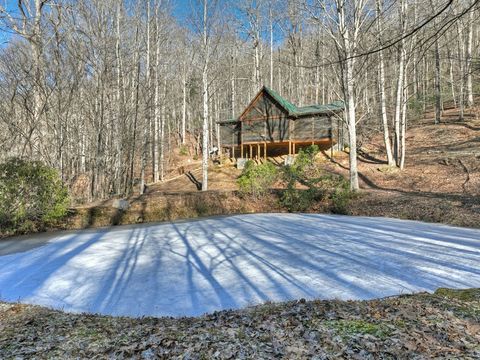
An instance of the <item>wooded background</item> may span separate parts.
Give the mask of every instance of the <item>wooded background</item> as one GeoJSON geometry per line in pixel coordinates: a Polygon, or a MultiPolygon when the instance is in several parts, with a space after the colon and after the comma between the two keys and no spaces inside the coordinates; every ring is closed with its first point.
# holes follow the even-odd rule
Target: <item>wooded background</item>
{"type": "Polygon", "coordinates": [[[161,181],[175,164],[173,153],[184,152],[203,158],[203,189],[207,189],[208,150],[219,143],[217,121],[237,117],[263,84],[271,87],[296,105],[323,104],[342,99],[346,105],[345,119],[349,134],[351,189],[357,189],[356,148],[381,131],[384,135],[386,159],[391,166],[405,167],[405,139],[409,119],[418,117],[429,108],[435,109],[435,122],[440,122],[444,105],[460,108],[460,121],[465,108],[473,105],[478,88],[474,80],[480,38],[478,0],[203,0],[179,1],[157,0],[142,1],[108,0],[21,0],[0,7],[0,14],[4,43],[0,49],[0,161],[13,156],[39,160],[58,169],[64,182],[70,186],[82,181],[89,187],[86,201],[143,191],[145,183],[161,181]]]}

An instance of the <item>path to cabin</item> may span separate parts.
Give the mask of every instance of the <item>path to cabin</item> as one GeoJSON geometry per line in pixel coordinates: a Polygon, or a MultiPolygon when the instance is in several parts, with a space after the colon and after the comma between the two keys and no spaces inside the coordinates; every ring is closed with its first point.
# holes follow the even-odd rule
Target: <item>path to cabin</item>
{"type": "Polygon", "coordinates": [[[439,287],[462,288],[480,286],[480,230],[457,228],[440,225],[391,219],[308,214],[259,214],[231,216],[171,223],[137,225],[36,236],[0,241],[0,299],[38,304],[76,312],[96,312],[106,314],[136,316],[144,315],[161,316],[197,315],[217,310],[242,307],[263,302],[305,298],[367,299],[427,290],[432,291],[439,287]]]}

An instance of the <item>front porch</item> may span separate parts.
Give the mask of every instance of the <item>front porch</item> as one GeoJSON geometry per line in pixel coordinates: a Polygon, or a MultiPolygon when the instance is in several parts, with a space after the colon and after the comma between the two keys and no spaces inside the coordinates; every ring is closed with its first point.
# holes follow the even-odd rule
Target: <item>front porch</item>
{"type": "Polygon", "coordinates": [[[273,142],[257,142],[245,143],[241,145],[235,145],[223,148],[229,152],[228,156],[234,159],[239,158],[243,158],[257,160],[263,159],[265,160],[269,157],[274,157],[282,155],[293,155],[298,153],[303,148],[313,145],[317,145],[320,150],[325,150],[330,149],[333,154],[333,147],[338,142],[334,139],[328,138],[323,139],[305,140],[296,140],[273,142]]]}

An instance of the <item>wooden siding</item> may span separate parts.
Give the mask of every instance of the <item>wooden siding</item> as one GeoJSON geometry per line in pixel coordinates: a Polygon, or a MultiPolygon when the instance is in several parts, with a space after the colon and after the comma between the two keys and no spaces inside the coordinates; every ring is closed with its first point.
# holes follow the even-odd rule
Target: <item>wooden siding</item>
{"type": "Polygon", "coordinates": [[[243,112],[236,122],[228,121],[220,122],[220,141],[222,146],[230,147],[245,144],[265,144],[296,143],[309,142],[314,143],[327,140],[331,144],[331,140],[336,141],[339,134],[337,130],[338,121],[332,121],[330,114],[304,115],[300,117],[296,116],[290,116],[287,110],[273,97],[266,91],[260,92],[243,112]]]}
{"type": "Polygon", "coordinates": [[[225,146],[239,145],[241,142],[246,143],[280,142],[290,140],[297,141],[316,139],[322,139],[338,136],[332,127],[330,119],[326,117],[316,118],[304,118],[292,120],[283,116],[279,118],[247,121],[236,124],[221,124],[220,128],[221,144],[225,146]],[[291,126],[291,132],[288,131],[291,126]]]}
{"type": "Polygon", "coordinates": [[[249,106],[244,112],[240,118],[241,122],[247,121],[264,120],[267,118],[273,118],[284,117],[287,115],[278,105],[274,100],[267,95],[262,92],[249,106]]]}
{"type": "Polygon", "coordinates": [[[283,141],[289,138],[289,120],[284,115],[276,118],[268,118],[260,120],[242,121],[241,126],[242,130],[243,142],[268,142],[283,141]]]}

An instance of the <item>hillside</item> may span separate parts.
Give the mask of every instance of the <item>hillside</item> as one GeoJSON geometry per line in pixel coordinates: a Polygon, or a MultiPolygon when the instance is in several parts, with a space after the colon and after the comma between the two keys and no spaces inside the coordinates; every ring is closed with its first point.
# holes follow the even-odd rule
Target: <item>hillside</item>
{"type": "MultiPolygon", "coordinates": [[[[432,196],[441,195],[450,199],[480,195],[480,121],[471,114],[466,114],[466,120],[459,123],[457,110],[449,110],[444,113],[445,121],[435,126],[429,112],[426,118],[416,121],[408,131],[406,141],[407,146],[406,167],[403,171],[388,168],[386,165],[384,148],[381,135],[377,135],[372,138],[370,143],[363,144],[359,152],[359,167],[361,188],[369,192],[376,190],[403,194],[432,196]]],[[[237,190],[236,179],[241,172],[228,163],[211,167],[209,175],[209,190],[237,190]]],[[[172,180],[149,186],[148,193],[152,195],[163,192],[188,192],[197,190],[195,184],[188,176],[177,176],[172,180]]],[[[319,157],[319,165],[327,171],[339,173],[346,175],[348,168],[348,153],[335,153],[332,163],[328,151],[319,157]]],[[[200,162],[191,172],[195,178],[201,180],[200,162]]],[[[270,159],[275,163],[282,163],[285,157],[270,159]]]]}
{"type": "MultiPolygon", "coordinates": [[[[362,194],[351,201],[344,213],[354,215],[383,216],[444,223],[461,226],[479,227],[480,221],[480,120],[475,117],[476,112],[467,113],[463,122],[458,121],[458,112],[448,109],[444,114],[444,122],[434,126],[431,112],[424,117],[411,123],[407,135],[406,168],[402,171],[386,166],[381,133],[362,144],[359,153],[359,172],[362,194]]],[[[148,185],[146,193],[142,195],[135,194],[127,198],[128,208],[120,209],[116,198],[75,207],[66,221],[59,225],[59,229],[75,229],[114,225],[161,221],[240,213],[265,212],[286,212],[278,200],[278,189],[262,199],[245,199],[240,197],[236,180],[241,173],[229,160],[220,165],[212,164],[209,173],[209,192],[197,191],[201,178],[201,163],[186,156],[178,156],[164,182],[148,185]]],[[[332,162],[329,151],[318,155],[318,164],[324,171],[348,176],[348,153],[336,152],[332,162]]],[[[315,203],[308,211],[329,213],[333,211],[330,202],[315,203]]],[[[283,163],[283,156],[268,160],[278,164],[283,163]]]]}
{"type": "MultiPolygon", "coordinates": [[[[458,121],[458,113],[454,109],[444,113],[444,122],[434,126],[431,114],[413,124],[407,133],[407,144],[406,167],[403,171],[388,168],[385,164],[382,140],[380,136],[375,136],[370,144],[366,144],[361,148],[359,163],[361,186],[367,195],[353,205],[352,214],[379,215],[417,219],[428,221],[435,221],[464,226],[478,226],[480,220],[480,120],[474,116],[475,112],[466,115],[466,120],[462,122],[458,121]]],[[[348,166],[347,156],[341,156],[334,164],[329,166],[329,170],[346,174],[348,166]]]]}
{"type": "MultiPolygon", "coordinates": [[[[456,357],[477,358],[479,354],[479,289],[459,290],[438,289],[434,294],[403,295],[368,301],[306,300],[265,304],[238,310],[220,311],[194,318],[133,318],[69,313],[31,305],[0,302],[0,356],[7,358],[35,356],[49,358],[64,355],[81,358],[104,357],[166,358],[177,357],[200,358],[269,357],[308,358],[319,354],[323,358],[337,358],[456,357]]],[[[480,121],[472,117],[461,123],[455,120],[455,113],[450,110],[451,120],[435,126],[429,118],[412,125],[408,133],[407,167],[404,171],[392,170],[384,164],[381,137],[377,136],[362,146],[359,166],[362,194],[348,203],[347,214],[397,217],[476,227],[480,225],[480,121]]],[[[172,180],[149,186],[146,195],[128,197],[129,208],[125,210],[115,208],[117,200],[111,199],[102,203],[89,204],[77,207],[64,227],[71,228],[95,227],[104,225],[158,221],[233,213],[282,211],[275,191],[261,200],[243,199],[237,193],[236,179],[241,172],[228,163],[210,168],[210,191],[198,192],[195,183],[184,174],[172,174],[172,180]]],[[[321,154],[317,162],[325,171],[347,175],[348,154],[336,153],[332,162],[327,154],[321,154]]],[[[313,206],[311,212],[331,212],[327,202],[313,206]]],[[[197,163],[190,163],[191,173],[197,180],[201,177],[197,163]]]]}
{"type": "MultiPolygon", "coordinates": [[[[359,162],[360,180],[362,189],[370,191],[374,190],[415,195],[435,196],[440,194],[446,197],[478,196],[480,192],[480,119],[476,119],[474,112],[465,114],[466,121],[458,121],[458,111],[453,109],[443,112],[444,122],[435,126],[431,113],[427,113],[425,118],[415,121],[407,133],[406,142],[407,146],[406,167],[402,172],[386,167],[384,148],[381,135],[377,135],[372,138],[370,143],[364,143],[359,152],[359,162]]],[[[209,175],[209,190],[237,190],[236,177],[241,173],[229,163],[222,166],[212,166],[209,175]]],[[[186,176],[177,176],[172,180],[149,186],[148,194],[164,192],[187,192],[196,190],[195,183],[186,176]]],[[[348,167],[348,157],[346,153],[336,153],[331,165],[328,151],[319,158],[319,164],[328,171],[346,174],[348,167]]],[[[195,179],[201,180],[200,161],[191,172],[195,179]]],[[[276,163],[283,163],[283,156],[270,160],[276,163]]]]}
{"type": "MultiPolygon", "coordinates": [[[[385,216],[448,223],[455,225],[479,227],[480,221],[480,120],[475,117],[475,112],[467,113],[463,122],[458,121],[458,113],[452,109],[444,112],[444,122],[435,126],[430,112],[425,117],[412,123],[407,133],[407,145],[406,168],[402,171],[386,166],[381,134],[375,135],[368,143],[364,143],[359,152],[359,171],[362,195],[350,202],[347,213],[354,215],[385,216]]],[[[124,212],[112,207],[114,200],[78,207],[66,227],[75,228],[154,221],[161,221],[192,217],[237,213],[283,211],[275,195],[256,201],[241,199],[236,192],[238,188],[236,181],[241,172],[230,162],[211,166],[209,174],[209,192],[203,193],[198,191],[197,186],[201,178],[200,162],[191,162],[184,170],[185,174],[170,173],[165,182],[148,185],[145,195],[128,197],[130,208],[124,212]]],[[[318,157],[319,166],[327,172],[348,175],[348,153],[336,153],[332,162],[327,151],[318,157]]],[[[317,204],[311,211],[330,212],[328,204],[317,204]]],[[[269,159],[277,163],[282,163],[283,157],[269,159]]]]}

